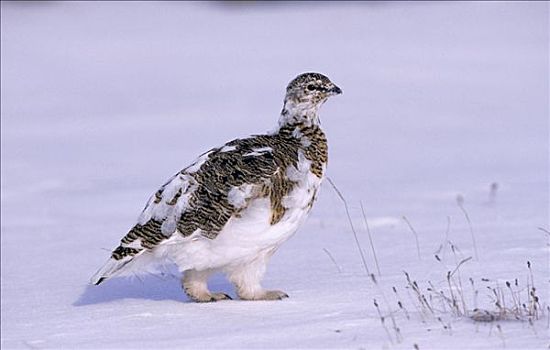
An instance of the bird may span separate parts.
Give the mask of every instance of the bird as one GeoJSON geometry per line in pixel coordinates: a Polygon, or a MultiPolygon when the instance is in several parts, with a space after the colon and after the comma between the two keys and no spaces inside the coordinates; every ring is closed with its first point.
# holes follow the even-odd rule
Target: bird
{"type": "Polygon", "coordinates": [[[237,296],[242,300],[281,300],[289,296],[281,290],[266,290],[260,285],[269,260],[278,248],[294,234],[307,217],[317,197],[324,177],[328,159],[327,138],[320,125],[319,109],[329,97],[341,94],[342,90],[323,74],[310,72],[297,75],[287,86],[282,110],[275,129],[267,133],[232,140],[220,147],[213,148],[199,156],[193,163],[174,175],[151,196],[136,223],[121,240],[105,264],[91,277],[91,283],[97,285],[114,276],[124,275],[158,265],[175,264],[181,274],[181,286],[191,301],[210,302],[231,299],[227,293],[210,291],[206,283],[213,273],[222,272],[235,287],[237,296]]]}

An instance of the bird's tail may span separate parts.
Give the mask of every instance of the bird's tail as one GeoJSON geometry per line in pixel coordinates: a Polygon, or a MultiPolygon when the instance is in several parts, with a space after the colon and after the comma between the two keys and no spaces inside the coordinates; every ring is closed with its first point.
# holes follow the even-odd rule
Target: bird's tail
{"type": "Polygon", "coordinates": [[[98,285],[107,279],[116,275],[120,274],[124,269],[124,267],[134,259],[134,256],[126,256],[118,261],[112,257],[91,277],[90,282],[95,285],[98,285]]]}

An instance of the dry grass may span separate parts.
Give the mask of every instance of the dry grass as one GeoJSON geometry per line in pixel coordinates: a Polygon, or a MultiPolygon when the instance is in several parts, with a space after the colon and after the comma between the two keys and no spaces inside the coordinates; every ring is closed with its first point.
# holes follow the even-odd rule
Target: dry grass
{"type": "MultiPolygon", "coordinates": [[[[397,321],[399,314],[409,321],[414,320],[417,315],[424,324],[437,322],[447,334],[453,335],[453,321],[470,320],[477,324],[486,323],[491,325],[489,333],[493,331],[493,324],[495,324],[497,335],[502,342],[502,346],[506,348],[506,341],[501,322],[507,321],[526,322],[536,336],[537,332],[534,323],[543,317],[547,317],[547,328],[550,329],[550,306],[543,306],[537,293],[531,263],[527,262],[526,278],[522,279],[517,277],[503,283],[485,278],[463,277],[462,267],[471,261],[472,257],[463,257],[461,251],[449,238],[451,218],[447,216],[447,223],[444,240],[439,246],[434,255],[435,259],[445,267],[444,261],[454,258],[454,268],[449,269],[439,282],[434,284],[429,280],[422,284],[415,280],[407,271],[403,271],[406,283],[404,287],[406,299],[397,287],[392,286],[394,302],[390,303],[376,277],[368,268],[365,256],[352,221],[347,202],[344,197],[331,180],[327,179],[344,204],[346,213],[365,272],[373,283],[379,297],[373,300],[373,304],[384,331],[392,344],[403,342],[403,336],[397,321]],[[481,307],[479,297],[485,297],[485,303],[481,307]],[[451,256],[447,256],[446,252],[452,252],[451,256]]],[[[456,201],[468,224],[474,252],[475,260],[478,261],[478,250],[472,222],[464,206],[464,198],[459,195],[456,201]]],[[[369,239],[378,274],[381,277],[381,270],[363,205],[360,201],[363,220],[369,239]]],[[[418,258],[421,261],[421,254],[418,234],[407,217],[402,218],[414,236],[418,258]]],[[[491,185],[490,202],[494,202],[498,185],[491,185]]],[[[539,228],[546,236],[550,247],[550,230],[539,228]]],[[[340,271],[339,267],[330,253],[325,249],[326,253],[340,271]]],[[[418,344],[414,344],[415,349],[419,348],[418,344]]]]}
{"type": "Polygon", "coordinates": [[[490,334],[493,329],[493,323],[496,330],[495,335],[502,341],[502,346],[506,348],[506,339],[502,322],[525,322],[530,330],[537,336],[535,322],[544,317],[547,317],[547,328],[550,329],[550,306],[543,306],[537,293],[531,263],[527,261],[527,267],[524,278],[515,278],[505,282],[493,281],[487,278],[475,279],[471,277],[463,278],[463,267],[472,261],[472,257],[458,258],[459,249],[451,242],[449,242],[450,249],[453,253],[456,263],[454,268],[448,270],[439,283],[428,281],[419,284],[406,270],[404,273],[406,284],[404,288],[409,298],[405,300],[397,287],[391,287],[396,304],[389,304],[381,289],[382,299],[388,304],[386,314],[381,311],[383,307],[375,299],[375,307],[386,333],[391,341],[403,341],[400,328],[396,326],[396,318],[392,315],[401,314],[408,322],[418,316],[421,322],[427,324],[434,322],[440,325],[441,329],[449,335],[453,335],[453,323],[462,320],[470,320],[477,324],[484,323],[490,324],[490,334]],[[483,307],[478,307],[479,295],[487,297],[483,307]],[[391,328],[386,320],[391,316],[392,324],[391,328]],[[417,313],[410,313],[412,308],[417,313]]]}
{"type": "Polygon", "coordinates": [[[350,214],[349,209],[347,202],[345,198],[339,190],[331,179],[327,176],[327,180],[331,185],[339,197],[342,201],[344,205],[347,217],[354,236],[355,242],[358,250],[364,267],[368,275],[371,275],[370,271],[367,264],[361,245],[358,239],[357,231],[356,231],[350,214]]]}
{"type": "Polygon", "coordinates": [[[419,243],[418,235],[416,231],[406,216],[403,216],[402,218],[408,226],[415,238],[415,240],[417,251],[418,259],[421,260],[420,246],[419,243]]]}
{"type": "MultiPolygon", "coordinates": [[[[465,317],[477,322],[516,321],[532,322],[540,319],[544,314],[544,309],[541,305],[537,290],[535,286],[530,262],[527,263],[528,269],[527,285],[521,286],[517,277],[511,282],[507,281],[502,286],[496,281],[494,285],[485,287],[485,291],[490,300],[489,306],[485,308],[477,308],[477,300],[480,292],[477,288],[473,278],[468,278],[471,289],[471,296],[467,297],[460,275],[460,267],[472,259],[470,257],[460,261],[453,271],[448,271],[446,275],[447,289],[436,288],[431,281],[427,281],[428,287],[423,288],[405,272],[407,287],[415,297],[416,302],[424,316],[440,317],[449,314],[454,317],[465,317]]],[[[482,282],[489,282],[489,279],[482,279],[482,282]]]]}
{"type": "Polygon", "coordinates": [[[474,232],[472,224],[469,216],[468,213],[464,207],[464,198],[462,195],[458,195],[456,199],[457,203],[457,204],[463,213],[468,224],[469,230],[471,235],[472,243],[474,248],[475,258],[477,260],[479,260],[478,255],[478,251],[474,232]]]}
{"type": "Polygon", "coordinates": [[[381,273],[376,252],[374,245],[367,218],[365,212],[364,207],[362,202],[360,202],[360,205],[364,223],[366,231],[367,231],[371,248],[375,262],[375,263],[377,270],[379,276],[381,276],[381,273]]]}

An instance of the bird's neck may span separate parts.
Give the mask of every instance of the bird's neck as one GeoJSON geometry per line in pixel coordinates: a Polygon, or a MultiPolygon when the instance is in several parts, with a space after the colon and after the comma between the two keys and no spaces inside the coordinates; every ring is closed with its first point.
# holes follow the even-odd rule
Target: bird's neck
{"type": "Polygon", "coordinates": [[[279,128],[282,128],[295,125],[300,125],[312,127],[319,126],[320,122],[318,114],[320,103],[313,103],[309,101],[302,102],[289,99],[285,99],[279,120],[279,128]]]}
{"type": "Polygon", "coordinates": [[[326,153],[326,138],[324,133],[321,128],[318,112],[319,108],[322,103],[315,104],[303,102],[297,103],[293,101],[286,99],[279,120],[279,124],[275,133],[284,138],[297,139],[302,148],[307,149],[321,147],[325,150],[321,153],[326,153]]]}
{"type": "Polygon", "coordinates": [[[279,126],[276,134],[283,139],[291,140],[290,144],[297,144],[299,149],[303,152],[305,158],[311,162],[311,166],[310,171],[320,179],[322,179],[328,158],[328,147],[326,137],[320,126],[318,111],[320,104],[312,105],[290,103],[286,100],[279,121],[279,126]]]}

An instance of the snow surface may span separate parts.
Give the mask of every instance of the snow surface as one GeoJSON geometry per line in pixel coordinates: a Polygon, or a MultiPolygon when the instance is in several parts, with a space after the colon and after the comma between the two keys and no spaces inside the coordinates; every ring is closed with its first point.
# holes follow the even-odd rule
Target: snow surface
{"type": "MultiPolygon", "coordinates": [[[[468,277],[476,282],[478,306],[492,309],[489,286],[502,286],[516,278],[523,289],[528,282],[527,260],[531,262],[534,282],[543,307],[549,303],[549,249],[548,220],[548,3],[337,3],[299,4],[148,2],[134,3],[100,2],[1,3],[1,106],[1,348],[357,348],[437,349],[546,348],[550,342],[547,315],[534,322],[508,321],[480,323],[445,312],[433,317],[419,309],[402,271],[407,271],[425,292],[428,281],[447,292],[446,275],[460,259],[475,255],[468,223],[456,200],[460,195],[471,222],[479,256],[460,267],[467,303],[474,308],[468,277]],[[273,257],[264,280],[265,287],[285,290],[291,298],[276,302],[229,301],[210,304],[189,303],[174,276],[145,276],[140,279],[114,279],[94,288],[87,281],[135,221],[147,200],[170,176],[191,163],[201,153],[234,138],[275,128],[286,84],[304,70],[326,73],[345,92],[323,105],[321,117],[330,145],[329,175],[346,198],[370,272],[377,272],[358,202],[363,202],[381,272],[376,286],[366,274],[341,200],[326,181],[309,220],[273,257]],[[447,237],[461,250],[455,256],[445,244],[438,262],[433,255],[445,241],[448,216],[451,224],[447,237]],[[392,286],[401,294],[410,318],[398,308],[392,286]],[[387,334],[372,300],[376,299],[385,318],[387,334]],[[402,336],[399,340],[390,322],[390,309],[402,336]],[[418,233],[419,259],[414,236],[403,215],[418,233]]],[[[221,275],[211,280],[211,289],[236,293],[221,275]]]]}

